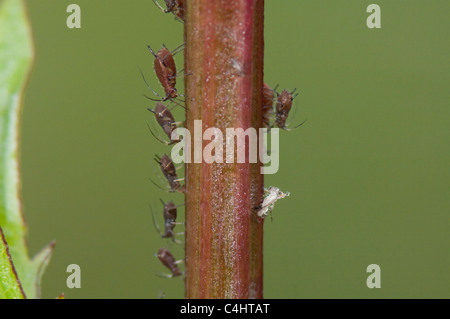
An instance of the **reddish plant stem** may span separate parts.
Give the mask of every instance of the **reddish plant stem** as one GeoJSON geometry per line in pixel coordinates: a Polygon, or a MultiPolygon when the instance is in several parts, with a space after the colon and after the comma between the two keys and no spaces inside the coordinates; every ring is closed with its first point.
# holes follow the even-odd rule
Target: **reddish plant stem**
{"type": "MultiPolygon", "coordinates": [[[[248,163],[236,163],[236,152],[234,163],[186,163],[186,191],[185,195],[186,213],[186,298],[262,298],[262,280],[263,220],[257,217],[253,208],[260,205],[263,194],[263,176],[260,172],[261,163],[248,163]]],[[[264,47],[263,36],[264,0],[197,0],[187,2],[185,25],[185,69],[187,74],[185,83],[186,101],[186,127],[192,135],[191,146],[194,154],[195,138],[203,139],[194,135],[194,120],[202,120],[202,134],[207,128],[214,127],[220,129],[225,140],[226,128],[262,128],[262,100],[264,47]]],[[[203,147],[210,142],[203,140],[203,147]]],[[[226,154],[226,143],[224,143],[224,154],[226,154]]]]}

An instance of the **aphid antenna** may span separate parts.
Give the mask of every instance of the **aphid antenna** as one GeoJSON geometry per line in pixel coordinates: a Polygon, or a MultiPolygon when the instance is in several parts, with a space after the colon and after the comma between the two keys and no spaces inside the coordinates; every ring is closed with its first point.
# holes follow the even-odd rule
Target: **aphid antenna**
{"type": "Polygon", "coordinates": [[[149,44],[148,47],[149,50],[156,59],[157,57],[157,55],[153,50],[149,44]]]}
{"type": "Polygon", "coordinates": [[[154,226],[156,229],[159,235],[162,236],[162,234],[159,226],[156,219],[155,212],[153,210],[151,206],[150,207],[152,214],[152,218],[154,226]]]}
{"type": "Polygon", "coordinates": [[[166,10],[168,9],[164,9],[158,2],[159,1],[154,0],[153,1],[155,4],[162,12],[166,13],[170,12],[166,10]]]}
{"type": "Polygon", "coordinates": [[[168,192],[173,192],[172,190],[168,189],[166,189],[157,184],[156,182],[149,178],[150,181],[157,187],[161,190],[168,192]]]}
{"type": "Polygon", "coordinates": [[[164,99],[155,91],[150,87],[141,69],[139,67],[139,70],[144,81],[144,82],[148,88],[149,89],[157,96],[160,97],[160,100],[153,99],[149,97],[144,94],[142,95],[148,99],[155,101],[163,101],[164,99]]]}
{"type": "Polygon", "coordinates": [[[159,141],[161,143],[166,145],[170,145],[173,143],[169,142],[168,142],[161,137],[162,136],[157,136],[153,131],[150,126],[148,122],[147,124],[148,128],[153,137],[159,141]]]}
{"type": "Polygon", "coordinates": [[[304,121],[292,128],[287,128],[289,127],[282,128],[287,131],[292,131],[297,128],[303,125],[307,120],[306,118],[304,121]]]}

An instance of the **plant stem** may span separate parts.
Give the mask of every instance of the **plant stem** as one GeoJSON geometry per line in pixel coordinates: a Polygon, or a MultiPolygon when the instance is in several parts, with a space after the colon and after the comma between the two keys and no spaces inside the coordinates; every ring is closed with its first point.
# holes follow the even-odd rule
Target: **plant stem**
{"type": "MultiPolygon", "coordinates": [[[[263,194],[263,176],[260,172],[261,163],[249,163],[247,156],[245,163],[236,163],[236,154],[234,163],[190,163],[185,166],[186,188],[185,198],[186,208],[186,298],[262,298],[262,271],[263,219],[256,216],[253,208],[260,205],[263,194]]],[[[194,131],[194,120],[202,120],[202,134],[206,128],[215,127],[225,133],[227,128],[262,128],[262,99],[264,42],[263,38],[264,0],[197,0],[187,2],[185,26],[185,69],[187,74],[185,83],[186,101],[186,127],[192,135],[194,131]]],[[[190,144],[193,150],[194,137],[190,144]]]]}

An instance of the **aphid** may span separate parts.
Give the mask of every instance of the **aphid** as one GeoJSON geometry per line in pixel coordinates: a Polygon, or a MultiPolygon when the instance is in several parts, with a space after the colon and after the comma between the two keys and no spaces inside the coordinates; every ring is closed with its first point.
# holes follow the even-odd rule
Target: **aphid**
{"type": "Polygon", "coordinates": [[[175,237],[177,235],[183,235],[184,233],[174,233],[174,227],[179,224],[184,224],[176,222],[177,214],[177,206],[171,201],[164,203],[161,199],[164,209],[163,208],[164,226],[164,233],[161,233],[154,214],[153,215],[153,221],[156,228],[158,232],[162,238],[170,238],[176,243],[181,244],[181,242],[176,240],[175,237]]]}
{"type": "Polygon", "coordinates": [[[167,249],[163,248],[159,249],[158,254],[156,255],[163,265],[168,268],[171,272],[171,275],[163,274],[160,275],[169,278],[180,276],[183,274],[178,266],[179,263],[183,262],[182,260],[176,261],[174,257],[167,249]]]}
{"type": "MultiPolygon", "coordinates": [[[[165,154],[160,158],[157,156],[155,156],[155,160],[160,166],[162,172],[169,184],[170,188],[169,192],[179,192],[183,193],[185,188],[185,187],[180,184],[180,180],[181,181],[185,179],[179,179],[177,175],[175,166],[173,162],[169,156],[165,154]]],[[[155,185],[159,187],[156,183],[153,182],[155,185]]]]}
{"type": "MultiPolygon", "coordinates": [[[[173,115],[166,105],[160,102],[158,102],[154,110],[148,108],[149,111],[155,114],[155,118],[158,124],[160,125],[164,132],[169,138],[170,142],[168,142],[157,136],[153,132],[149,127],[150,131],[155,138],[161,142],[169,145],[174,144],[180,142],[180,138],[178,137],[172,138],[172,133],[176,130],[178,125],[183,124],[183,122],[176,122],[173,115]]],[[[174,136],[178,136],[176,133],[174,136]]]]}
{"type": "MultiPolygon", "coordinates": [[[[163,101],[175,99],[179,96],[175,87],[176,83],[177,74],[175,62],[173,56],[184,48],[184,43],[172,51],[169,51],[164,45],[156,54],[149,45],[148,48],[155,58],[154,63],[154,69],[158,79],[160,82],[165,92],[166,96],[162,97],[149,86],[145,78],[141,72],[143,78],[148,88],[163,101]]],[[[147,99],[156,100],[151,98],[147,97],[147,99]]]]}
{"type": "Polygon", "coordinates": [[[291,129],[286,127],[286,122],[293,103],[292,103],[295,97],[298,96],[298,93],[294,94],[295,90],[291,92],[287,91],[288,90],[283,90],[279,95],[277,100],[275,109],[276,113],[275,125],[279,128],[289,131],[294,129],[300,126],[305,123],[305,121],[301,123],[295,127],[291,129]]]}
{"type": "Polygon", "coordinates": [[[165,9],[155,0],[152,1],[157,5],[159,9],[165,13],[167,13],[172,12],[179,20],[184,21],[185,19],[185,3],[184,5],[185,0],[165,0],[166,5],[167,9],[165,9]]]}
{"type": "Polygon", "coordinates": [[[273,104],[274,100],[275,92],[274,90],[270,88],[268,84],[264,83],[263,90],[263,98],[262,102],[263,108],[263,126],[266,128],[270,129],[271,127],[271,122],[273,115],[273,104]]]}
{"type": "Polygon", "coordinates": [[[268,189],[264,188],[264,195],[263,202],[258,208],[257,215],[262,218],[266,217],[269,213],[271,214],[274,207],[276,201],[290,195],[290,193],[288,192],[284,193],[279,189],[276,187],[270,186],[268,189]]]}

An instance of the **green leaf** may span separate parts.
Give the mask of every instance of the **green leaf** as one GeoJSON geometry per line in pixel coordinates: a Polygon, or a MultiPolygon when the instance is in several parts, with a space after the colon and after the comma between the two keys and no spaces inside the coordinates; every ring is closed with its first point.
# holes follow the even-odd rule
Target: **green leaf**
{"type": "Polygon", "coordinates": [[[31,32],[23,0],[3,0],[0,4],[0,225],[3,231],[4,238],[1,251],[10,257],[9,262],[4,255],[0,261],[0,267],[5,269],[4,276],[5,284],[0,288],[8,290],[8,285],[17,280],[17,277],[5,278],[12,273],[6,269],[11,268],[15,270],[27,298],[38,298],[40,291],[40,277],[49,259],[54,245],[52,243],[32,260],[29,259],[26,241],[26,227],[23,218],[20,197],[19,152],[19,136],[21,112],[21,98],[33,61],[34,55],[31,32]]]}
{"type": "Polygon", "coordinates": [[[24,299],[24,294],[21,285],[19,281],[10,256],[7,243],[6,242],[2,231],[0,227],[0,292],[0,299],[24,299]]]}

